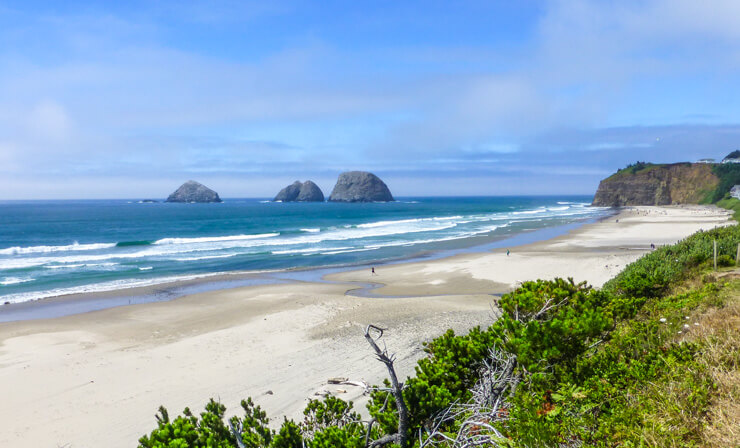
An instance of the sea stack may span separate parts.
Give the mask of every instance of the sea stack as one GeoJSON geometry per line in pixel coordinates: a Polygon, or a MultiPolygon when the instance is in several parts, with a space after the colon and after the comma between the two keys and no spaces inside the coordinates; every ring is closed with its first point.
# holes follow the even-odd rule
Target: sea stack
{"type": "Polygon", "coordinates": [[[305,182],[296,181],[290,185],[282,189],[272,201],[291,202],[324,202],[324,196],[321,190],[314,182],[308,180],[305,182]]]}
{"type": "Polygon", "coordinates": [[[382,180],[372,173],[360,171],[351,171],[340,174],[337,182],[328,200],[331,202],[384,202],[395,201],[387,186],[382,180]]]}
{"type": "Polygon", "coordinates": [[[217,193],[200,183],[192,180],[188,180],[167,198],[166,202],[191,203],[220,203],[222,201],[217,193]]]}

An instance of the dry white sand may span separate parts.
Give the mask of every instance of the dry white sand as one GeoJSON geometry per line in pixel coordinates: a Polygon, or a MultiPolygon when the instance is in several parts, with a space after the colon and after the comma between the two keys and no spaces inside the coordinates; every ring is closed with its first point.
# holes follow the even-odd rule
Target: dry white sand
{"type": "Polygon", "coordinates": [[[332,391],[342,398],[363,401],[361,386],[327,386],[326,378],[339,376],[378,384],[385,375],[384,368],[373,356],[362,336],[362,327],[372,322],[388,328],[387,346],[398,355],[397,367],[403,376],[413,373],[414,362],[423,355],[421,343],[452,327],[460,333],[476,325],[486,325],[493,321],[491,293],[504,292],[523,280],[567,275],[599,285],[654,245],[672,243],[696,231],[729,223],[729,214],[713,207],[641,207],[624,210],[620,215],[548,241],[514,248],[507,257],[504,250],[464,255],[434,261],[403,264],[379,268],[377,277],[364,270],[333,275],[332,280],[383,282],[380,294],[417,296],[405,298],[361,298],[344,295],[348,285],[305,283],[244,288],[199,294],[168,302],[131,306],[48,320],[0,324],[0,447],[130,447],[155,426],[154,413],[162,403],[175,415],[188,405],[197,413],[211,396],[227,404],[229,415],[238,413],[240,399],[251,395],[279,424],[282,414],[299,420],[305,402],[323,389],[332,391]]]}

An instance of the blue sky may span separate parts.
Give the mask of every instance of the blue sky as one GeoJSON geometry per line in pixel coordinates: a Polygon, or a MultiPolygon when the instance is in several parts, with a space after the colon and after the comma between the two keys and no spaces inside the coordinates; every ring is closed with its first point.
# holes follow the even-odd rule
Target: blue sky
{"type": "Polygon", "coordinates": [[[740,2],[675,0],[635,1],[524,1],[315,2],[299,1],[249,2],[0,2],[0,199],[37,198],[115,198],[164,197],[186,179],[201,180],[225,197],[268,197],[293,180],[314,179],[327,195],[340,171],[359,169],[372,171],[384,178],[396,195],[593,194],[600,179],[634,160],[673,162],[723,156],[740,146],[740,2]]]}

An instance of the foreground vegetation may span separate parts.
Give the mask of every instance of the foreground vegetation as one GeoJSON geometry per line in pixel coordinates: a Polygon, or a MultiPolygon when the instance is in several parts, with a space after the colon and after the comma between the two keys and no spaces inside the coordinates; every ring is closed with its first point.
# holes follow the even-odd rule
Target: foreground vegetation
{"type": "Polygon", "coordinates": [[[277,431],[269,429],[267,415],[249,399],[242,402],[243,416],[226,420],[226,408],[212,400],[198,416],[188,410],[172,420],[163,407],[157,416],[157,428],[140,439],[140,447],[337,447],[398,446],[399,441],[409,446],[598,447],[658,446],[662,447],[739,446],[740,400],[740,283],[734,272],[736,247],[740,240],[740,225],[698,233],[677,244],[660,248],[636,261],[599,290],[564,279],[528,282],[498,301],[503,315],[487,329],[475,328],[466,335],[455,335],[451,330],[426,345],[428,356],[417,363],[416,374],[396,390],[403,398],[395,401],[391,382],[372,390],[368,410],[373,422],[364,422],[351,404],[334,397],[309,402],[302,423],[285,420],[277,431]],[[720,272],[711,271],[714,240],[719,251],[720,272]]]}

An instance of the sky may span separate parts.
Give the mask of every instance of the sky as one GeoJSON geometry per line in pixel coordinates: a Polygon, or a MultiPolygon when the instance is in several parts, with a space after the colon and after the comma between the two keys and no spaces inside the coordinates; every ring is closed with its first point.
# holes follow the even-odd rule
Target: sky
{"type": "Polygon", "coordinates": [[[674,162],[723,157],[740,146],[740,6],[737,0],[571,1],[256,1],[162,1],[94,2],[0,1],[0,199],[163,198],[188,179],[198,180],[227,197],[270,197],[293,180],[314,180],[328,196],[340,171],[369,170],[383,178],[396,196],[594,194],[600,179],[633,161],[674,162]]]}

